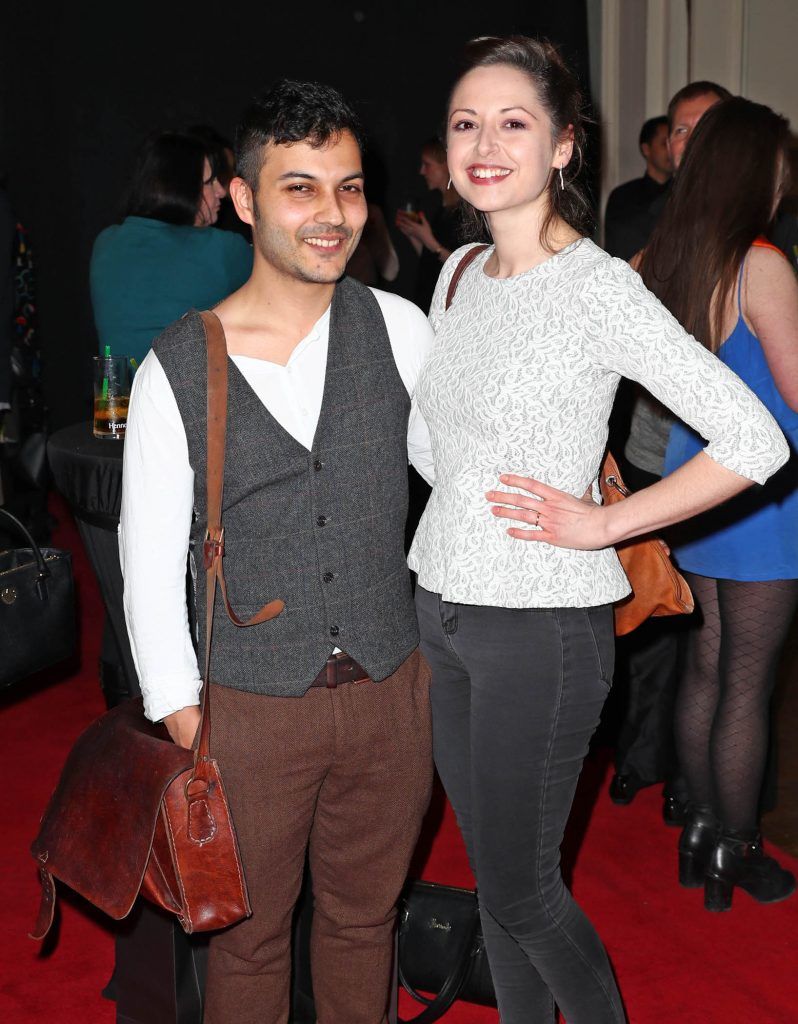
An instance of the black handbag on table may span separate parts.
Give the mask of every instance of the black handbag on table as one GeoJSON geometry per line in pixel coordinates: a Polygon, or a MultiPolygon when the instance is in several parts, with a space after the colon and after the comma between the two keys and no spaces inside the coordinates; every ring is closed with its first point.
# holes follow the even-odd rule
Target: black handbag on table
{"type": "Polygon", "coordinates": [[[456,999],[496,1007],[496,999],[482,935],[476,893],[471,890],[412,880],[405,888],[399,903],[399,980],[408,993],[427,1007],[419,1016],[399,1024],[432,1024],[445,1014],[456,999]],[[438,993],[434,999],[428,999],[418,991],[438,993]]]}
{"type": "Polygon", "coordinates": [[[0,524],[4,523],[24,537],[29,546],[0,551],[0,686],[8,686],[36,672],[71,656],[76,648],[76,621],[71,556],[69,552],[51,548],[40,548],[23,524],[6,510],[0,507],[0,524]]]}

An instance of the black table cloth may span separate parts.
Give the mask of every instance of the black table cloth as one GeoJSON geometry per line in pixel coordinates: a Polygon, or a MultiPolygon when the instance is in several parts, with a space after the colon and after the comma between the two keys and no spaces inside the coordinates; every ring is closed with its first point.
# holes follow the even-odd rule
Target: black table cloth
{"type": "Polygon", "coordinates": [[[48,443],[48,459],[56,486],[68,501],[75,516],[84,522],[115,532],[119,521],[122,489],[122,464],[124,445],[122,440],[98,439],[93,436],[91,422],[84,422],[62,429],[50,436],[48,443]]]}

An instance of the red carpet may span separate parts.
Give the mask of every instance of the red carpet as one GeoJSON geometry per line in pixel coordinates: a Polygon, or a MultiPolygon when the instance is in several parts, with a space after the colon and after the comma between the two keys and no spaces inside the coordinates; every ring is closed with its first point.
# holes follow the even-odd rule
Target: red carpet
{"type": "MultiPolygon", "coordinates": [[[[798,897],[770,907],[759,907],[743,893],[736,893],[732,912],[713,916],[702,910],[700,891],[681,890],[675,882],[675,832],[661,825],[657,792],[647,789],[627,808],[613,807],[604,794],[607,757],[596,757],[585,768],[564,858],[572,867],[573,891],[597,926],[609,950],[633,1024],[794,1024],[798,1019],[798,897]]],[[[7,765],[11,765],[9,821],[0,851],[4,916],[0,939],[0,1022],[8,1024],[113,1024],[115,1008],[98,994],[112,972],[112,943],[101,921],[83,902],[60,891],[62,922],[57,944],[46,956],[25,934],[33,922],[38,900],[37,876],[27,848],[73,738],[103,709],[96,674],[100,627],[100,599],[75,531],[62,505],[53,507],[60,520],[56,543],[74,550],[82,616],[81,666],[71,675],[51,676],[3,701],[0,730],[7,765]]],[[[457,885],[472,884],[451,812],[440,796],[432,806],[418,856],[424,877],[457,885]]],[[[497,1012],[459,1003],[445,1019],[448,1024],[496,1024],[497,1012]]],[[[403,995],[400,1013],[409,1017],[421,1008],[403,995]]],[[[798,862],[783,861],[798,872],[798,862]]]]}

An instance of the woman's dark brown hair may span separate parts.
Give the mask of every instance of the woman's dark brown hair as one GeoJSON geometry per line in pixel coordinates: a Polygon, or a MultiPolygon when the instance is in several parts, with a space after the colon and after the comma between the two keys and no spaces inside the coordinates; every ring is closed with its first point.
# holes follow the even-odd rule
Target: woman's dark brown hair
{"type": "Polygon", "coordinates": [[[712,106],[700,120],[688,142],[667,203],[638,267],[644,282],[690,333],[714,353],[722,342],[723,321],[729,299],[733,293],[741,265],[754,240],[765,232],[773,217],[777,194],[787,170],[788,121],[767,107],[737,96],[712,106]]]}
{"type": "Polygon", "coordinates": [[[123,209],[123,216],[137,216],[160,220],[175,225],[193,226],[202,197],[204,160],[208,159],[214,178],[216,174],[214,152],[198,138],[186,133],[166,131],[152,134],[145,139],[137,154],[123,209]]]}
{"type": "MultiPolygon", "coordinates": [[[[583,112],[583,96],[577,80],[554,45],[547,41],[519,35],[506,37],[483,37],[472,40],[466,45],[460,71],[450,93],[450,107],[452,94],[463,77],[476,68],[499,66],[511,67],[525,74],[533,84],[542,105],[551,120],[553,142],[558,142],[572,128],[574,145],[572,158],[563,171],[565,188],[560,187],[559,174],[552,173],[548,186],[549,209],[541,228],[541,242],[548,248],[549,232],[559,217],[581,234],[590,234],[593,226],[592,210],[579,179],[583,167],[586,119],[583,112]]],[[[465,233],[470,238],[484,237],[485,223],[482,214],[466,202],[461,202],[465,233]]]]}

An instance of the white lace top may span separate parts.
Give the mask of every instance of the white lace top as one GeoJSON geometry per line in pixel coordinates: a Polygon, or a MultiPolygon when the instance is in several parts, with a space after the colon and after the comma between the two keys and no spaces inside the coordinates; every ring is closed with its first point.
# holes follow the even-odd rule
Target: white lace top
{"type": "Polygon", "coordinates": [[[409,561],[423,587],[453,602],[506,607],[581,607],[614,602],[631,589],[613,549],[579,551],[513,539],[505,533],[510,522],[493,517],[483,492],[498,487],[498,473],[513,472],[534,477],[580,497],[597,477],[606,442],[608,420],[620,375],[637,381],[710,442],[705,453],[730,469],[761,484],[788,459],[788,447],[776,422],[749,389],[722,362],[688,334],[643,284],[626,262],[612,258],[588,239],[582,239],[533,269],[508,279],[493,279],[483,272],[493,247],[478,256],[461,278],[452,307],[445,312],[445,297],[453,271],[469,247],[458,249],[443,266],[429,316],[437,337],[419,378],[416,397],[430,431],[436,474],[434,488],[414,540],[409,561]]]}

